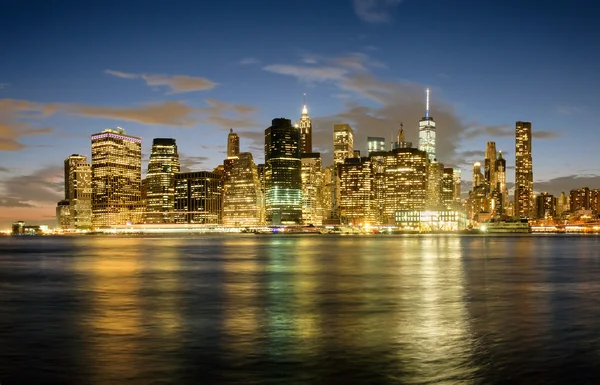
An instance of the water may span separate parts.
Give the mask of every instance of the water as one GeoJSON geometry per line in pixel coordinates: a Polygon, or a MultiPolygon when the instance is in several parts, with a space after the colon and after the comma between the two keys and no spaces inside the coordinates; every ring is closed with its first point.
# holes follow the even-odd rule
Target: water
{"type": "Polygon", "coordinates": [[[23,384],[394,384],[599,383],[600,373],[600,238],[583,236],[281,236],[240,235],[183,237],[42,237],[20,238],[0,237],[0,385],[23,384]]]}

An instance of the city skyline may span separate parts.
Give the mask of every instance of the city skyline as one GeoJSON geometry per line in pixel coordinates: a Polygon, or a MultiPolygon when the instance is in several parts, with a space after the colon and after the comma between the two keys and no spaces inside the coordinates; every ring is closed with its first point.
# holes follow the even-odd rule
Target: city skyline
{"type": "MultiPolygon", "coordinates": [[[[298,124],[305,95],[312,126],[312,150],[323,154],[323,167],[332,163],[332,124],[349,124],[354,131],[354,148],[366,153],[368,137],[395,138],[402,121],[407,142],[418,143],[418,125],[425,112],[425,87],[431,90],[431,114],[436,120],[437,158],[446,165],[458,165],[466,182],[475,161],[484,162],[486,141],[495,141],[507,162],[507,182],[514,182],[514,122],[532,121],[534,191],[566,192],[581,187],[600,188],[600,170],[588,161],[600,131],[591,117],[599,100],[597,90],[584,87],[597,76],[589,64],[574,62],[573,57],[584,57],[583,29],[577,27],[586,15],[570,21],[560,20],[558,16],[573,13],[571,6],[549,5],[537,13],[529,28],[501,36],[505,22],[518,23],[521,17],[509,15],[518,4],[479,5],[466,1],[456,2],[458,20],[467,18],[466,7],[475,16],[491,12],[500,16],[488,24],[475,20],[471,28],[486,25],[489,29],[476,37],[443,16],[443,3],[406,1],[389,7],[369,8],[359,0],[328,4],[345,30],[343,34],[327,24],[329,12],[316,12],[317,2],[309,1],[299,5],[268,2],[264,14],[253,13],[252,29],[245,35],[239,34],[245,22],[223,35],[208,36],[222,30],[216,23],[229,15],[224,5],[199,8],[182,1],[169,8],[151,3],[137,22],[116,14],[106,26],[99,25],[111,2],[90,12],[73,4],[44,11],[47,20],[32,19],[26,10],[15,5],[1,20],[9,38],[5,70],[0,75],[0,226],[19,220],[42,223],[53,222],[57,202],[64,196],[63,162],[71,153],[91,157],[89,136],[106,128],[125,127],[129,135],[142,138],[142,169],[145,176],[153,138],[175,138],[179,146],[182,171],[211,171],[226,158],[227,134],[231,127],[240,137],[240,152],[251,152],[257,163],[264,163],[264,131],[274,117],[284,117],[298,124]],[[276,37],[261,25],[283,10],[296,17],[310,17],[323,39],[305,26],[276,37]],[[159,32],[143,26],[150,16],[164,13],[164,27],[159,32]],[[424,33],[414,28],[424,9],[431,15],[432,28],[424,33]],[[412,65],[426,41],[436,60],[412,65]],[[191,21],[205,9],[216,18],[199,25],[191,21]],[[533,46],[536,54],[526,61],[516,60],[533,46]],[[535,29],[560,33],[549,48],[550,37],[535,29]],[[180,27],[167,31],[176,16],[184,18],[180,27]],[[56,23],[67,18],[77,20],[69,29],[56,23]],[[499,48],[494,52],[483,42],[491,38],[499,48]],[[591,127],[575,124],[578,120],[591,121],[591,127]],[[141,43],[154,41],[153,50],[141,43]],[[562,60],[552,61],[560,49],[562,60]],[[557,158],[558,151],[572,155],[557,158]],[[227,38],[226,50],[218,45],[227,38]],[[204,51],[202,57],[191,51],[204,51]]],[[[586,33],[587,43],[598,35],[586,33]]]]}

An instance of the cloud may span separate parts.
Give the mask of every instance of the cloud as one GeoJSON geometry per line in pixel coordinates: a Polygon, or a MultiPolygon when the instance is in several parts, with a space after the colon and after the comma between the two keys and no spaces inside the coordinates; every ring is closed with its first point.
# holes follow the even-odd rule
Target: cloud
{"type": "Polygon", "coordinates": [[[44,168],[37,170],[27,175],[21,175],[12,177],[2,180],[2,184],[3,198],[8,202],[21,202],[21,206],[12,206],[15,207],[26,207],[42,205],[46,203],[54,204],[63,198],[64,190],[64,169],[60,166],[49,166],[44,168]]]}
{"type": "Polygon", "coordinates": [[[246,58],[241,59],[239,64],[243,65],[247,65],[260,64],[260,60],[256,58],[252,57],[246,57],[246,58]]]}
{"type": "Polygon", "coordinates": [[[20,138],[46,134],[53,132],[48,128],[31,128],[31,122],[25,119],[32,119],[45,116],[47,113],[42,105],[25,101],[9,99],[0,99],[0,151],[17,151],[28,147],[19,141],[20,138]]]}
{"type": "Polygon", "coordinates": [[[179,157],[181,168],[181,172],[187,172],[202,171],[202,167],[199,166],[204,166],[209,159],[208,157],[200,156],[192,156],[180,153],[179,157]]]}
{"type": "Polygon", "coordinates": [[[537,192],[547,192],[555,196],[559,196],[561,192],[565,192],[568,196],[570,190],[588,186],[591,189],[600,189],[600,175],[590,174],[587,175],[571,175],[555,178],[545,181],[534,181],[534,190],[537,192]]]}
{"type": "Polygon", "coordinates": [[[533,138],[540,139],[553,139],[558,137],[561,135],[557,132],[553,131],[538,130],[534,130],[532,133],[533,138]]]}
{"type": "Polygon", "coordinates": [[[8,168],[0,166],[0,172],[9,172],[10,170],[8,168]]]}
{"type": "Polygon", "coordinates": [[[151,74],[135,74],[112,70],[104,70],[105,73],[116,77],[128,79],[135,79],[140,78],[144,80],[148,86],[165,86],[171,90],[166,94],[174,94],[197,91],[208,90],[213,88],[218,84],[202,77],[194,77],[187,75],[173,75],[151,74]]]}
{"type": "Polygon", "coordinates": [[[33,205],[23,202],[19,201],[18,199],[5,197],[0,197],[0,207],[10,208],[21,207],[34,207],[33,205]]]}
{"type": "MultiPolygon", "coordinates": [[[[494,125],[488,126],[476,124],[471,126],[464,136],[467,139],[471,139],[484,136],[491,137],[514,137],[515,133],[515,128],[508,125],[494,125]]],[[[540,139],[552,139],[561,136],[557,131],[537,130],[533,129],[532,134],[533,138],[540,139]]]]}
{"type": "Polygon", "coordinates": [[[299,66],[279,64],[264,66],[264,70],[275,73],[285,75],[290,75],[302,80],[312,82],[316,81],[321,82],[331,80],[340,80],[348,71],[342,68],[322,66],[317,67],[307,66],[299,66]]]}
{"type": "Polygon", "coordinates": [[[358,17],[365,22],[370,23],[386,23],[391,21],[391,11],[403,1],[401,0],[353,0],[354,10],[358,17]]]}

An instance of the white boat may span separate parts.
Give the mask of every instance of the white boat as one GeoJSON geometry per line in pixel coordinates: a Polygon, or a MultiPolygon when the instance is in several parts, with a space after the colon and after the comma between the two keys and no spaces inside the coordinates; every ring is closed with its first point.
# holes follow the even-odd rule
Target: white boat
{"type": "Polygon", "coordinates": [[[496,220],[492,220],[485,222],[479,224],[478,228],[481,232],[488,233],[532,233],[531,227],[527,219],[521,218],[523,219],[496,220]]]}

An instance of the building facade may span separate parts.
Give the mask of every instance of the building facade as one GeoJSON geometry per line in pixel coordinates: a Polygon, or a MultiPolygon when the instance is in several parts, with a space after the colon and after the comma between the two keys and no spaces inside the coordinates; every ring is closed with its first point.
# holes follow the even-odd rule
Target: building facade
{"type": "Polygon", "coordinates": [[[309,117],[308,112],[307,105],[305,104],[303,105],[302,114],[299,122],[300,138],[300,150],[301,154],[305,154],[312,153],[312,123],[309,117]]]}
{"type": "Polygon", "coordinates": [[[300,133],[299,128],[293,126],[289,119],[279,118],[273,120],[271,126],[265,130],[265,186],[266,218],[268,224],[276,225],[285,224],[300,224],[302,220],[302,188],[300,146],[300,133]]]}
{"type": "Polygon", "coordinates": [[[302,220],[305,225],[321,225],[325,214],[323,204],[324,200],[323,195],[327,193],[324,184],[324,174],[323,174],[321,157],[320,153],[302,153],[301,157],[302,197],[302,220]]]}
{"type": "Polygon", "coordinates": [[[63,229],[90,229],[92,226],[92,173],[90,164],[88,164],[86,156],[74,154],[65,159],[64,163],[65,193],[65,199],[58,205],[62,207],[60,211],[63,217],[60,222],[63,229]],[[66,210],[64,202],[68,202],[68,209],[66,210]],[[68,217],[64,216],[68,211],[68,217]]]}
{"type": "Polygon", "coordinates": [[[142,223],[144,209],[141,196],[141,148],[142,142],[141,138],[127,135],[122,128],[115,129],[107,129],[102,132],[91,136],[92,168],[92,221],[93,227],[104,227],[116,225],[135,224],[142,223]]]}
{"type": "Polygon", "coordinates": [[[227,226],[235,226],[237,227],[261,225],[263,216],[261,213],[263,202],[257,168],[253,160],[252,154],[248,152],[239,153],[239,159],[232,167],[229,180],[224,184],[223,193],[223,224],[227,226]]]}
{"type": "Polygon", "coordinates": [[[216,225],[221,224],[222,212],[222,176],[213,172],[203,171],[201,172],[180,173],[175,176],[175,204],[174,213],[175,223],[186,224],[199,224],[216,225]]]}
{"type": "Polygon", "coordinates": [[[334,164],[343,164],[346,159],[353,156],[354,148],[354,136],[352,128],[347,124],[335,124],[333,132],[334,154],[334,164]]]}
{"type": "Polygon", "coordinates": [[[533,175],[532,152],[532,126],[530,122],[516,121],[516,140],[515,163],[515,182],[514,205],[515,216],[527,218],[532,217],[533,201],[533,175]]]}
{"type": "Polygon", "coordinates": [[[372,179],[369,158],[354,157],[346,159],[344,163],[338,166],[340,185],[340,218],[343,224],[354,225],[374,224],[374,217],[372,207],[372,179]]]}
{"type": "Polygon", "coordinates": [[[426,115],[420,120],[419,125],[419,144],[418,146],[419,150],[426,152],[429,160],[432,161],[436,160],[436,124],[433,118],[429,114],[429,90],[427,87],[426,94],[426,115]]]}
{"type": "Polygon", "coordinates": [[[145,180],[146,210],[146,217],[145,222],[154,224],[167,223],[174,223],[175,191],[175,177],[180,171],[180,165],[177,147],[175,139],[167,138],[154,138],[148,166],[148,172],[145,180]]]}

